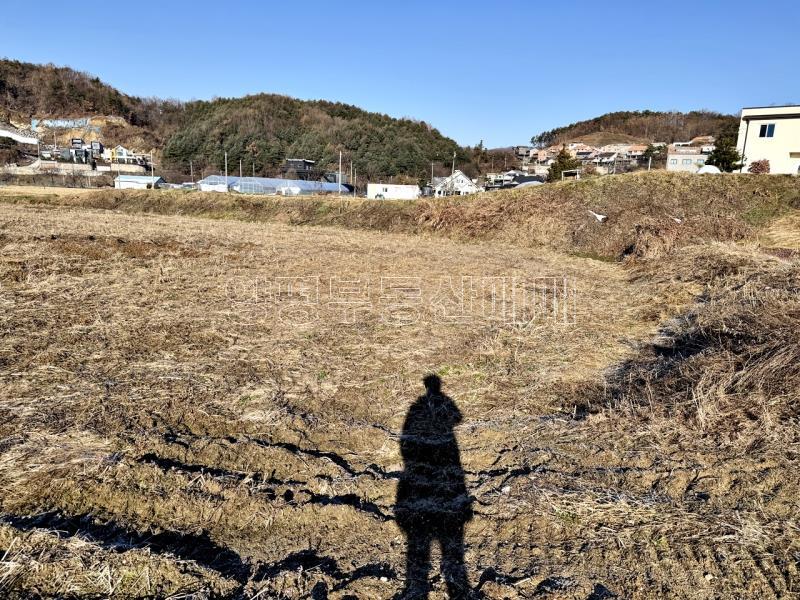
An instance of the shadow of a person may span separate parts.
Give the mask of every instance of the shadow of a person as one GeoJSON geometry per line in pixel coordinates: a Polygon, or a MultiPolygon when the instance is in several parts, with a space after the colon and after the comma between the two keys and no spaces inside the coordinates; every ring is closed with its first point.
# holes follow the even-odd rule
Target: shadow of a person
{"type": "Polygon", "coordinates": [[[439,542],[442,555],[441,571],[451,599],[469,598],[471,593],[464,562],[464,526],[472,517],[471,499],[468,495],[454,428],[463,418],[453,400],[442,393],[440,377],[428,374],[423,381],[427,392],[415,401],[407,413],[400,442],[404,468],[399,481],[395,509],[396,520],[407,538],[406,575],[405,586],[399,597],[405,599],[427,598],[430,590],[429,577],[431,548],[434,542],[439,542]]]}

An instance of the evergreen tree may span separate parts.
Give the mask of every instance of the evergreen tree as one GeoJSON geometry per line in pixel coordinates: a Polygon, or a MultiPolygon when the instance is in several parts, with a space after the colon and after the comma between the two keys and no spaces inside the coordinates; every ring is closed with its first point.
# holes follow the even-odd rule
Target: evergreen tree
{"type": "Polygon", "coordinates": [[[581,164],[579,160],[573,157],[563,145],[557,156],[554,163],[550,166],[548,174],[548,180],[552,182],[561,180],[562,172],[579,168],[581,164]]]}
{"type": "Polygon", "coordinates": [[[738,124],[733,124],[725,127],[718,133],[715,143],[715,148],[709,155],[705,164],[717,166],[722,172],[731,172],[740,168],[744,157],[736,150],[736,143],[738,135],[738,124]]]}
{"type": "Polygon", "coordinates": [[[652,158],[654,162],[655,161],[662,160],[665,158],[665,146],[656,146],[652,144],[649,144],[643,154],[644,161],[646,161],[652,158]]]}

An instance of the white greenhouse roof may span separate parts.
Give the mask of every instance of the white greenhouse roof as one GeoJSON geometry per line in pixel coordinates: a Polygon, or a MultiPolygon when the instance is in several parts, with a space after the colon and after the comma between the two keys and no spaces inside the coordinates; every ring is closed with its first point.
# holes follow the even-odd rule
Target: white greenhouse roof
{"type": "MultiPolygon", "coordinates": [[[[230,187],[238,186],[243,191],[257,193],[261,192],[268,193],[277,189],[294,188],[307,192],[335,192],[346,189],[345,185],[336,183],[277,178],[249,177],[242,177],[228,176],[227,182],[230,187]]],[[[213,185],[225,185],[225,175],[211,175],[199,181],[200,184],[213,185]]]]}

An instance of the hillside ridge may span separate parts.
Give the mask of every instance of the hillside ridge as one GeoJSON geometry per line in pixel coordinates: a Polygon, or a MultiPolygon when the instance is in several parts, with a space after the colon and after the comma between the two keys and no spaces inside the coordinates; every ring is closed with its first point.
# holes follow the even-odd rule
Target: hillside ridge
{"type": "Polygon", "coordinates": [[[707,110],[695,110],[687,112],[639,110],[610,112],[596,117],[547,130],[532,136],[531,143],[540,146],[576,141],[598,144],[640,142],[638,143],[687,141],[701,135],[715,134],[726,127],[738,122],[738,117],[707,110]]]}
{"type": "Polygon", "coordinates": [[[92,75],[61,66],[41,65],[0,58],[0,122],[28,123],[31,118],[78,118],[108,116],[123,117],[128,126],[115,126],[103,131],[106,145],[129,142],[143,146],[137,150],[163,149],[164,167],[189,173],[190,164],[197,170],[218,171],[224,168],[226,153],[230,165],[246,164],[249,171],[261,175],[275,175],[287,156],[314,160],[318,169],[331,169],[338,165],[340,151],[346,165],[366,177],[399,176],[415,183],[430,174],[431,163],[450,164],[453,154],[466,171],[474,170],[473,153],[425,122],[370,112],[352,105],[324,100],[302,100],[275,93],[260,93],[237,98],[219,98],[184,102],[127,95],[92,75]]]}

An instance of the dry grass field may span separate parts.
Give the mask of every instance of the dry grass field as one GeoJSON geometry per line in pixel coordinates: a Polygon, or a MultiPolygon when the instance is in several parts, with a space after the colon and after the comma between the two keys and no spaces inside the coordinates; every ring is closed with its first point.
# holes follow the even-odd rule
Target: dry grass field
{"type": "MultiPolygon", "coordinates": [[[[791,598],[800,593],[798,483],[800,352],[796,216],[771,208],[767,220],[713,230],[715,242],[677,235],[658,247],[651,229],[649,250],[615,263],[588,243],[576,252],[564,251],[561,236],[553,244],[523,243],[524,235],[440,234],[455,209],[442,205],[390,208],[392,217],[370,230],[331,222],[326,210],[312,228],[279,216],[260,219],[137,206],[137,195],[114,196],[115,207],[99,207],[102,193],[40,197],[32,194],[0,200],[0,595],[9,598],[398,598],[405,582],[406,540],[395,513],[405,415],[424,391],[422,377],[435,372],[462,415],[454,430],[473,511],[465,530],[465,569],[476,597],[598,600],[605,598],[791,598]],[[459,303],[462,281],[469,282],[468,305],[459,303]],[[439,228],[424,225],[440,215],[439,228]]],[[[432,598],[448,597],[434,548],[432,598]]],[[[713,223],[736,221],[718,213],[713,223]]]]}

